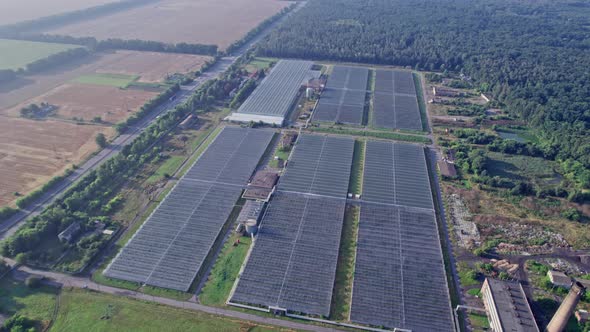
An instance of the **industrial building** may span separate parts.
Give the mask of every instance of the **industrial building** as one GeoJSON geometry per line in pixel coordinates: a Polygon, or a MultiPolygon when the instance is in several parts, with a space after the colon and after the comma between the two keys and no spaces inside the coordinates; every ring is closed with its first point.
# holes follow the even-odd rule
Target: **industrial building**
{"type": "Polygon", "coordinates": [[[566,288],[570,288],[572,284],[572,279],[564,273],[560,271],[550,270],[547,273],[547,275],[553,285],[566,288]]]}
{"type": "Polygon", "coordinates": [[[282,126],[297,98],[302,87],[317,76],[316,72],[311,70],[313,65],[312,61],[285,60],[281,60],[274,66],[269,75],[265,78],[244,103],[240,106],[238,110],[225,119],[229,121],[244,122],[261,122],[267,124],[282,126]]]}
{"type": "Polygon", "coordinates": [[[260,200],[264,201],[268,201],[272,192],[274,187],[279,179],[279,175],[274,171],[263,170],[256,173],[252,180],[249,184],[243,195],[243,198],[248,199],[260,200]]]}
{"type": "Polygon", "coordinates": [[[481,293],[484,304],[492,330],[496,332],[512,331],[517,332],[538,332],[540,331],[536,323],[524,291],[520,283],[516,282],[496,280],[496,279],[486,278],[482,287],[481,293]]]}
{"type": "Polygon", "coordinates": [[[244,229],[245,233],[249,235],[255,235],[257,232],[259,219],[264,209],[265,203],[260,201],[251,200],[247,200],[243,206],[237,218],[238,229],[244,229]]]}

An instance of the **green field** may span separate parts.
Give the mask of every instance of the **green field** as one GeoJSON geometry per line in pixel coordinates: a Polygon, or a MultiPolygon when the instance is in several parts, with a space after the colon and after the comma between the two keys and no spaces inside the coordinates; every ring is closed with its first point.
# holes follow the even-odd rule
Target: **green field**
{"type": "Polygon", "coordinates": [[[211,272],[208,280],[199,297],[201,303],[206,305],[217,306],[223,306],[228,297],[242,264],[244,261],[251,244],[251,238],[247,237],[242,237],[234,233],[226,243],[211,272]],[[234,244],[237,239],[240,239],[240,243],[234,247],[234,244]]]}
{"type": "MultiPolygon", "coordinates": [[[[81,290],[64,290],[61,297],[59,311],[51,331],[65,332],[70,331],[194,331],[249,331],[257,325],[255,324],[212,315],[196,311],[192,311],[169,307],[153,303],[144,302],[128,298],[81,290]]],[[[267,326],[258,326],[256,331],[277,331],[280,329],[267,326]]]]}
{"type": "Polygon", "coordinates": [[[23,68],[28,64],[47,57],[54,54],[70,49],[79,48],[80,46],[76,45],[48,43],[0,39],[0,70],[7,69],[11,69],[16,70],[20,68],[23,68]]]}
{"type": "Polygon", "coordinates": [[[430,144],[431,140],[427,137],[418,135],[407,135],[394,132],[380,131],[359,130],[336,127],[310,127],[309,130],[313,132],[354,136],[372,138],[386,139],[402,141],[422,143],[426,144],[430,144]]]}
{"type": "Polygon", "coordinates": [[[73,82],[87,84],[110,86],[122,88],[126,88],[133,82],[139,78],[139,76],[128,75],[118,74],[97,74],[90,74],[81,76],[73,80],[73,82]]]}
{"type": "Polygon", "coordinates": [[[187,158],[184,156],[169,156],[165,161],[157,170],[157,171],[153,174],[147,179],[147,183],[154,183],[164,179],[166,175],[171,176],[176,172],[181,165],[187,158]]]}
{"type": "Polygon", "coordinates": [[[15,314],[19,314],[31,319],[38,321],[40,326],[48,326],[55,307],[57,290],[52,288],[44,287],[33,289],[28,288],[24,284],[5,277],[0,282],[0,313],[6,316],[11,316],[15,314]]]}
{"type": "Polygon", "coordinates": [[[274,58],[255,57],[246,67],[247,71],[251,73],[260,69],[265,69],[269,68],[272,63],[276,63],[278,60],[274,58]]]}
{"type": "Polygon", "coordinates": [[[519,129],[503,127],[499,127],[495,130],[501,138],[506,139],[511,139],[520,142],[526,142],[539,143],[539,138],[537,137],[527,129],[519,129]]]}

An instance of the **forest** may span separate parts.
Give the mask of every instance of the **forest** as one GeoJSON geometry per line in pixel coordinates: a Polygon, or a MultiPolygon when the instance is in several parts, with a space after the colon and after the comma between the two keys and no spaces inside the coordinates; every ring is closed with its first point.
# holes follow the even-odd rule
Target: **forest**
{"type": "MultiPolygon", "coordinates": [[[[525,121],[541,139],[539,149],[543,151],[555,151],[555,159],[573,169],[583,171],[590,167],[590,37],[589,29],[590,3],[576,0],[539,1],[481,0],[451,0],[447,1],[423,0],[414,1],[388,0],[310,0],[305,7],[293,15],[258,46],[258,54],[266,56],[331,60],[407,66],[420,70],[463,73],[481,91],[500,103],[512,115],[525,121]]],[[[590,179],[582,179],[586,188],[590,187],[590,179]]]]}

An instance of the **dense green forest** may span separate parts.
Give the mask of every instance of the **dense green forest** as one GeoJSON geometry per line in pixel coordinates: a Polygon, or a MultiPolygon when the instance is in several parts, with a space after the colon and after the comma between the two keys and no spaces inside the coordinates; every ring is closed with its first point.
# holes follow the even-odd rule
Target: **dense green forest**
{"type": "Polygon", "coordinates": [[[487,0],[423,0],[413,1],[391,0],[310,0],[308,4],[274,32],[259,45],[258,51],[261,55],[401,65],[424,70],[461,72],[471,78],[479,89],[504,105],[507,112],[527,122],[542,139],[537,147],[546,155],[553,155],[570,171],[576,173],[577,181],[583,187],[590,188],[590,65],[590,2],[575,0],[537,1],[487,0]]]}

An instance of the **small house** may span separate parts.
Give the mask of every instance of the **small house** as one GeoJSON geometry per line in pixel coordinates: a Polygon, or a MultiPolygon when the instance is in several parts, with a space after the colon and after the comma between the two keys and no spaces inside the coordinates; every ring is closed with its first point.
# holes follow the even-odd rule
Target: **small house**
{"type": "Polygon", "coordinates": [[[58,234],[58,239],[62,242],[71,243],[76,236],[78,235],[81,230],[81,226],[79,222],[75,222],[71,224],[65,229],[65,230],[58,234]]]}

